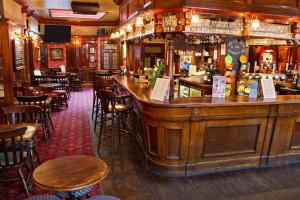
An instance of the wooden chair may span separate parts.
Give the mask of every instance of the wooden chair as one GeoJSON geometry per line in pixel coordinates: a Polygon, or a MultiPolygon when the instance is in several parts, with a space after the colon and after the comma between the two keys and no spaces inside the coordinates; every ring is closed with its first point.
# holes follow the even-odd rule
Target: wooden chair
{"type": "Polygon", "coordinates": [[[26,93],[26,88],[22,86],[14,86],[13,89],[14,93],[14,97],[21,96],[25,95],[26,93]]]}
{"type": "Polygon", "coordinates": [[[41,112],[40,119],[39,119],[42,125],[43,130],[44,132],[46,143],[48,143],[48,137],[50,137],[50,130],[48,124],[48,120],[50,124],[53,130],[54,130],[54,128],[52,120],[50,115],[50,111],[51,99],[48,99],[48,95],[42,95],[40,96],[25,96],[17,97],[17,99],[20,105],[35,105],[40,106],[42,110],[41,112]]]}
{"type": "Polygon", "coordinates": [[[99,116],[99,112],[101,107],[101,102],[97,95],[96,96],[97,91],[102,90],[106,90],[115,91],[113,92],[117,91],[118,85],[113,82],[112,80],[108,79],[96,78],[93,83],[93,100],[92,115],[92,119],[94,119],[94,114],[95,116],[94,128],[94,132],[96,131],[96,127],[99,116]]]}
{"type": "Polygon", "coordinates": [[[129,141],[123,138],[129,136],[127,137],[131,138],[131,133],[132,133],[131,129],[132,125],[131,100],[127,104],[126,101],[127,99],[131,99],[131,95],[118,95],[112,91],[106,90],[97,90],[97,97],[101,100],[100,127],[100,131],[98,145],[98,151],[100,151],[100,145],[103,144],[109,146],[108,144],[104,142],[108,139],[112,140],[110,146],[112,152],[111,157],[112,165],[114,164],[115,156],[115,150],[118,150],[121,155],[120,147],[129,141]],[[112,123],[107,123],[108,120],[112,123]],[[108,124],[111,126],[107,127],[107,125],[108,124]],[[126,122],[126,118],[129,120],[126,122]],[[117,127],[117,129],[114,128],[117,127]]]}
{"type": "Polygon", "coordinates": [[[78,72],[77,74],[70,75],[70,82],[71,90],[74,91],[82,91],[83,89],[82,85],[81,76],[78,72]]]}
{"type": "Polygon", "coordinates": [[[57,96],[56,101],[59,107],[60,105],[60,107],[65,106],[67,109],[68,107],[68,100],[70,97],[68,90],[68,89],[65,85],[61,85],[54,88],[56,89],[52,92],[55,93],[57,96]]]}
{"type": "MultiPolygon", "coordinates": [[[[23,128],[9,129],[4,129],[0,130],[0,168],[4,171],[7,169],[17,169],[19,177],[22,183],[26,193],[26,196],[29,197],[29,194],[25,179],[22,171],[22,167],[23,167],[27,159],[24,152],[23,137],[27,128],[25,127],[21,127],[23,128]]],[[[8,181],[19,180],[16,178],[9,178],[1,177],[0,181],[8,181]]]]}
{"type": "Polygon", "coordinates": [[[51,81],[51,83],[56,83],[61,85],[59,87],[58,85],[55,89],[57,90],[55,91],[60,90],[60,94],[62,89],[63,91],[64,89],[64,94],[66,91],[68,100],[71,96],[71,92],[70,94],[71,89],[70,87],[69,76],[65,75],[55,75],[57,76],[52,76],[50,77],[51,81]]]}
{"type": "Polygon", "coordinates": [[[32,85],[34,86],[38,86],[40,84],[49,83],[49,77],[45,75],[43,75],[39,76],[33,75],[31,78],[32,85]]]}
{"type": "MultiPolygon", "coordinates": [[[[42,110],[40,106],[30,105],[13,105],[11,106],[3,107],[2,110],[4,114],[5,122],[5,124],[13,124],[32,123],[38,123],[38,122],[42,117],[43,119],[42,113],[43,115],[42,110]]],[[[26,141],[25,144],[26,149],[28,152],[30,158],[32,169],[35,169],[36,163],[41,163],[38,152],[37,152],[35,148],[36,144],[36,137],[34,136],[31,141],[26,141]]],[[[46,139],[47,135],[45,135],[46,139]]]]}

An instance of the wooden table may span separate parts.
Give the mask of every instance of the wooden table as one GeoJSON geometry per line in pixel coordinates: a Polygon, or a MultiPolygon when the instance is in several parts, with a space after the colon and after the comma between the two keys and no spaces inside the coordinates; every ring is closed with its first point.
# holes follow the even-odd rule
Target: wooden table
{"type": "MultiPolygon", "coordinates": [[[[23,140],[28,141],[34,140],[33,139],[34,137],[39,125],[34,123],[27,123],[25,124],[0,124],[0,129],[9,129],[23,127],[27,127],[27,131],[26,129],[24,136],[23,134],[23,140]]],[[[20,139],[18,138],[20,137],[16,138],[16,139],[20,139]]]]}
{"type": "Polygon", "coordinates": [[[66,156],[47,161],[36,168],[33,173],[33,180],[36,185],[41,188],[48,190],[59,192],[69,192],[86,188],[94,185],[102,181],[107,175],[109,170],[107,164],[102,160],[95,157],[90,156],[78,155],[72,156],[66,156]]]}

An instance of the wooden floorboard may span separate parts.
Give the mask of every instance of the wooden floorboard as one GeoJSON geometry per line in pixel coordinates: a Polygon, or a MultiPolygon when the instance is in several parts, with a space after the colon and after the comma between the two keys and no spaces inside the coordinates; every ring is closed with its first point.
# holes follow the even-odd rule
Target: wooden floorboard
{"type": "MultiPolygon", "coordinates": [[[[112,169],[107,177],[102,183],[105,194],[115,196],[125,200],[167,200],[171,199],[178,200],[266,200],[300,200],[300,164],[296,164],[282,167],[263,169],[244,170],[190,177],[172,178],[159,176],[152,173],[146,169],[144,160],[139,151],[131,142],[121,153],[126,160],[123,168],[117,166],[112,169]]],[[[100,157],[108,162],[110,157],[109,151],[104,148],[100,157]]],[[[92,134],[95,150],[98,139],[96,134],[92,134]]]]}

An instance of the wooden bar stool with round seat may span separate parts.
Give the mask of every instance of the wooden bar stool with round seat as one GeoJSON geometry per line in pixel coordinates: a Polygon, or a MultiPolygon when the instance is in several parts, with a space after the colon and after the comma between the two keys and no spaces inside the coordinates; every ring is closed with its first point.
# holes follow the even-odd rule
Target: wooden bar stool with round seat
{"type": "Polygon", "coordinates": [[[95,114],[94,128],[94,132],[96,132],[96,127],[98,123],[98,118],[102,117],[101,116],[99,110],[100,112],[101,106],[101,102],[99,98],[98,98],[96,94],[98,90],[105,90],[116,91],[119,86],[120,85],[115,84],[113,80],[114,79],[103,79],[98,77],[94,80],[93,85],[93,100],[92,117],[93,120],[95,114]]]}
{"type": "Polygon", "coordinates": [[[111,164],[114,165],[115,157],[115,151],[118,149],[121,162],[122,162],[120,147],[129,142],[131,138],[131,107],[130,103],[131,95],[118,95],[112,91],[104,90],[97,91],[97,96],[101,102],[101,113],[100,131],[98,143],[98,153],[100,150],[101,143],[102,144],[111,148],[111,164]],[[105,141],[110,140],[111,143],[109,144],[105,141]]]}

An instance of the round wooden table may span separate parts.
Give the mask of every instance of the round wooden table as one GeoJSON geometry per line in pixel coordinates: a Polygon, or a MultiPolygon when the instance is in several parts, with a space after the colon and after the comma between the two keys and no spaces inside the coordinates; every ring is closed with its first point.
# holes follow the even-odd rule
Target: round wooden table
{"type": "Polygon", "coordinates": [[[78,155],[68,156],[61,157],[51,160],[45,162],[36,168],[33,173],[33,180],[36,185],[41,188],[48,190],[59,192],[69,192],[86,188],[94,185],[98,183],[104,179],[107,175],[109,170],[107,164],[102,160],[95,157],[90,156],[78,155]]]}

